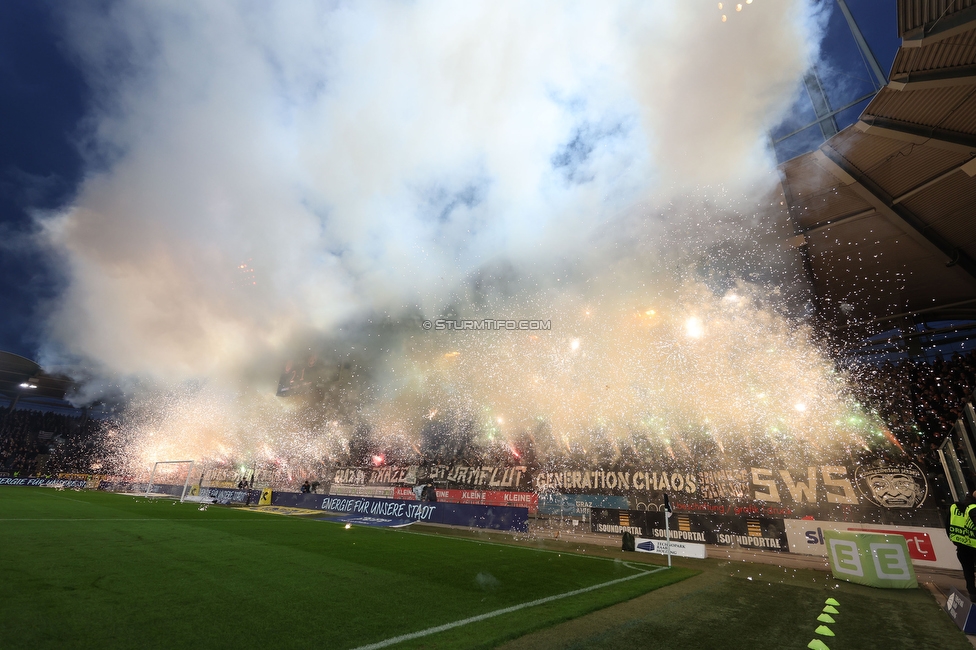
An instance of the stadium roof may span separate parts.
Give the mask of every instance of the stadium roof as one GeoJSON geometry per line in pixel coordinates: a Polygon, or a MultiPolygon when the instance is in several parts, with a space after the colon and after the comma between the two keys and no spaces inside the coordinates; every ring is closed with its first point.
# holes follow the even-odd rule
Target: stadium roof
{"type": "Polygon", "coordinates": [[[49,398],[63,400],[68,390],[74,386],[74,381],[65,376],[46,374],[37,363],[28,359],[12,353],[0,351],[0,395],[13,399],[18,396],[28,398],[49,398]]]}
{"type": "Polygon", "coordinates": [[[817,149],[781,164],[783,189],[796,237],[791,242],[801,249],[814,288],[816,313],[833,331],[854,342],[891,328],[914,328],[915,323],[959,319],[976,320],[976,146],[976,0],[898,0],[898,25],[902,44],[894,60],[887,85],[878,92],[855,124],[838,132],[817,149]]]}

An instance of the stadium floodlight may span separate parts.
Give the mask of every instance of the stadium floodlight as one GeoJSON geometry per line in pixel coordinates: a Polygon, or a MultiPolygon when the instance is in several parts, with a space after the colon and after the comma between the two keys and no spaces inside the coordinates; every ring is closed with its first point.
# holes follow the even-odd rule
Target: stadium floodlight
{"type": "Polygon", "coordinates": [[[192,469],[194,464],[194,460],[173,460],[169,461],[159,461],[154,464],[146,490],[146,496],[149,497],[158,465],[183,464],[189,464],[186,475],[182,492],[180,498],[180,503],[184,502],[192,469]]]}

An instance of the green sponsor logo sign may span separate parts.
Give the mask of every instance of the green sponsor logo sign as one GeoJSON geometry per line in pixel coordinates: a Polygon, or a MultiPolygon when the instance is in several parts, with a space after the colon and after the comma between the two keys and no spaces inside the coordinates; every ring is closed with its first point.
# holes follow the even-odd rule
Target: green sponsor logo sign
{"type": "Polygon", "coordinates": [[[831,567],[834,576],[839,579],[881,588],[917,588],[917,582],[905,538],[900,535],[893,535],[825,530],[824,535],[831,567]]]}

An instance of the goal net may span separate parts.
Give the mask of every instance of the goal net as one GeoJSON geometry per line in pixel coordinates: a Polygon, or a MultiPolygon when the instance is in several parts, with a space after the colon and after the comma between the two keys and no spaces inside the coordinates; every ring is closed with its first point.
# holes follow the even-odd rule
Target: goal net
{"type": "Polygon", "coordinates": [[[161,496],[179,497],[181,502],[186,500],[189,488],[194,484],[194,474],[200,474],[198,469],[195,473],[194,460],[173,460],[169,461],[159,461],[154,464],[146,489],[146,497],[161,496]]]}

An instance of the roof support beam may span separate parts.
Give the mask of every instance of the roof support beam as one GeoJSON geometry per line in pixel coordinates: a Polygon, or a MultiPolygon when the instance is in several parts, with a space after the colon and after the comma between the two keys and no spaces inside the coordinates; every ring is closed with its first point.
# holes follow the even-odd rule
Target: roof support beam
{"type": "Polygon", "coordinates": [[[825,222],[818,223],[809,227],[801,229],[800,233],[804,235],[812,234],[844,223],[848,223],[862,219],[877,214],[877,211],[873,208],[870,209],[832,219],[825,222]]]}
{"type": "Polygon", "coordinates": [[[831,110],[827,96],[815,68],[811,68],[804,77],[803,81],[809,97],[818,119],[819,124],[824,140],[826,140],[838,133],[838,128],[836,120],[831,110]]]}
{"type": "Polygon", "coordinates": [[[854,127],[863,133],[946,150],[976,155],[976,137],[968,134],[891,119],[867,114],[863,114],[854,127]]]}
{"type": "Polygon", "coordinates": [[[909,190],[903,194],[892,199],[892,204],[898,204],[925,190],[960,171],[964,171],[970,177],[976,176],[976,158],[973,158],[926,181],[909,190]]]}
{"type": "Polygon", "coordinates": [[[841,10],[847,22],[855,41],[859,48],[864,59],[872,71],[876,81],[875,88],[879,89],[884,86],[886,82],[886,78],[874,54],[863,35],[845,0],[837,0],[837,3],[841,10]]]}
{"type": "Polygon", "coordinates": [[[936,232],[931,229],[914,214],[902,205],[893,203],[893,198],[881,189],[873,180],[858,169],[833,148],[825,144],[815,154],[817,162],[827,171],[849,186],[881,214],[915,240],[924,246],[947,257],[946,266],[957,266],[968,274],[971,280],[976,280],[976,262],[963,251],[958,249],[936,232]]]}
{"type": "Polygon", "coordinates": [[[777,144],[811,127],[819,124],[822,119],[827,118],[832,118],[838,114],[857,105],[864,101],[872,98],[877,94],[875,90],[858,98],[839,108],[831,110],[830,112],[822,116],[818,117],[818,120],[801,126],[794,130],[773,140],[773,144],[777,144]]]}
{"type": "Polygon", "coordinates": [[[887,86],[894,90],[916,90],[976,84],[976,65],[966,65],[947,68],[906,73],[893,76],[887,86]]]}
{"type": "Polygon", "coordinates": [[[921,47],[965,32],[976,27],[976,6],[972,6],[925,24],[902,34],[902,47],[908,48],[921,47]]]}

